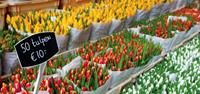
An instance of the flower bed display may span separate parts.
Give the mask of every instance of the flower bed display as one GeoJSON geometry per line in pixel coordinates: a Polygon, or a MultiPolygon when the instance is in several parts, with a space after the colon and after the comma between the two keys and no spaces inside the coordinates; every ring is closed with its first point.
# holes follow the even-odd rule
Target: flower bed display
{"type": "MultiPolygon", "coordinates": [[[[137,35],[127,31],[125,31],[118,34],[113,35],[104,39],[96,41],[97,42],[85,44],[86,45],[81,48],[79,48],[76,52],[72,52],[65,56],[66,55],[61,55],[50,60],[48,62],[44,72],[44,79],[56,78],[57,79],[61,77],[63,77],[64,73],[71,73],[72,70],[77,72],[74,72],[74,74],[67,75],[67,78],[73,82],[75,86],[75,87],[79,87],[80,91],[82,88],[82,92],[87,91],[93,92],[98,92],[107,88],[108,89],[110,85],[110,84],[106,83],[107,81],[110,83],[111,81],[111,78],[113,74],[108,73],[109,70],[113,71],[122,71],[126,72],[126,68],[127,70],[130,68],[134,69],[142,65],[146,65],[148,62],[153,56],[160,55],[162,49],[159,45],[155,44],[151,41],[147,41],[144,37],[142,38],[141,38],[137,35]],[[100,63],[103,61],[99,61],[95,60],[96,56],[103,55],[104,51],[108,49],[113,49],[109,51],[113,51],[112,55],[108,56],[106,61],[106,58],[102,60],[106,62],[108,63],[100,63]],[[80,80],[80,84],[78,80],[79,75],[77,75],[81,73],[81,69],[88,73],[87,74],[87,77],[85,77],[86,82],[89,80],[88,75],[93,79],[93,82],[88,82],[91,84],[85,83],[84,84],[85,81],[80,80]],[[75,70],[73,69],[68,72],[69,68],[71,68],[75,66],[78,66],[78,63],[76,64],[75,60],[77,56],[79,56],[83,57],[84,62],[79,67],[80,69],[75,70]],[[85,66],[92,67],[89,70],[91,75],[86,71],[85,70],[85,66]],[[98,75],[96,75],[96,74],[93,67],[97,67],[97,71],[98,75]],[[96,65],[99,63],[100,64],[106,64],[106,66],[104,67],[100,65],[96,65]],[[92,83],[95,81],[99,82],[95,85],[90,83],[92,83]],[[118,53],[117,49],[121,49],[118,53]],[[112,61],[116,58],[117,61],[112,61]],[[53,74],[57,74],[58,73],[57,77],[53,74]],[[133,47],[129,45],[131,45],[136,45],[133,47]],[[94,62],[90,62],[89,64],[89,61],[96,61],[94,62]],[[107,86],[102,86],[105,84],[105,82],[107,86]],[[58,70],[62,70],[63,71],[58,71],[58,70]],[[107,71],[106,73],[103,71],[107,71]],[[118,56],[119,54],[119,57],[115,57],[118,56]],[[109,82],[108,80],[110,78],[109,82]]],[[[24,79],[29,82],[30,83],[34,83],[35,78],[37,73],[38,67],[34,68],[28,69],[22,72],[18,72],[17,75],[21,75],[21,77],[25,77],[24,79]],[[33,74],[34,75],[34,79],[32,79],[33,74]],[[31,73],[30,77],[29,73],[31,73]],[[28,76],[23,76],[26,75],[28,76]]],[[[43,91],[49,91],[46,88],[49,86],[44,86],[45,89],[40,89],[43,91]]],[[[6,83],[8,80],[8,84],[10,82],[7,77],[3,82],[6,83]],[[6,82],[4,81],[7,80],[6,82]]],[[[22,69],[18,68],[17,70],[22,71],[22,69]]],[[[13,73],[11,77],[16,74],[17,73],[13,73]]],[[[22,81],[23,79],[19,79],[17,80],[22,81]]],[[[8,91],[9,89],[10,88],[6,86],[8,91]]],[[[24,90],[19,90],[19,92],[23,91],[24,90]]],[[[31,90],[26,90],[31,92],[32,88],[31,90]]],[[[80,77],[82,78],[80,79],[85,78],[80,76],[80,77]]]]}
{"type": "MultiPolygon", "coordinates": [[[[198,15],[198,10],[194,10],[182,9],[169,14],[161,15],[163,13],[171,11],[180,7],[186,3],[186,0],[182,2],[179,0],[144,0],[140,1],[136,0],[106,0],[99,3],[89,3],[79,7],[70,7],[64,10],[50,10],[32,11],[26,14],[18,15],[11,17],[7,15],[7,23],[9,26],[10,31],[6,31],[0,34],[0,35],[4,37],[0,37],[1,41],[0,51],[7,52],[14,51],[14,45],[25,36],[47,31],[48,32],[55,32],[58,45],[60,51],[71,49],[78,47],[79,48],[62,53],[53,57],[52,59],[48,60],[43,74],[44,76],[39,87],[39,91],[45,91],[51,94],[77,94],[93,93],[98,94],[105,93],[109,90],[119,86],[128,79],[131,79],[150,69],[165,57],[165,61],[149,71],[149,72],[143,74],[136,80],[136,84],[130,84],[121,91],[121,93],[163,93],[175,91],[178,93],[191,93],[191,90],[198,90],[199,85],[192,83],[194,82],[200,83],[196,79],[198,80],[198,70],[197,71],[200,54],[200,38],[199,36],[194,39],[188,44],[183,47],[178,49],[174,52],[170,53],[177,45],[181,44],[194,35],[196,36],[200,27],[198,24],[199,20],[198,15]],[[192,82],[191,89],[184,90],[192,82]],[[132,28],[125,30],[121,30],[130,26],[130,22],[132,28]],[[188,75],[194,76],[195,78],[191,77],[189,78],[188,75]],[[183,78],[191,79],[187,81],[183,78]],[[87,42],[90,40],[94,40],[95,41],[87,42]]],[[[13,70],[11,75],[0,80],[0,89],[2,93],[32,93],[35,87],[35,81],[38,73],[39,65],[34,68],[23,69],[18,66],[15,69],[8,67],[13,70]]],[[[19,62],[15,59],[16,65],[19,62]]],[[[10,54],[7,58],[12,58],[10,54]]]]}
{"type": "Polygon", "coordinates": [[[131,32],[126,31],[124,32],[123,32],[107,38],[105,40],[109,41],[106,43],[109,49],[111,50],[104,49],[101,53],[100,51],[99,55],[94,58],[93,57],[93,61],[98,63],[101,64],[105,64],[107,68],[113,71],[123,71],[130,68],[135,67],[141,66],[146,64],[152,57],[160,54],[162,50],[162,48],[158,45],[153,45],[155,44],[151,41],[148,41],[144,38],[139,38],[139,35],[131,33],[131,32]]]}
{"type": "MultiPolygon", "coordinates": [[[[50,12],[48,11],[30,12],[27,14],[14,16],[10,18],[8,15],[7,20],[7,22],[11,27],[17,31],[23,32],[26,33],[36,33],[46,31],[50,31],[54,32],[59,35],[66,35],[70,32],[68,26],[80,30],[84,30],[89,27],[93,24],[94,26],[94,23],[106,24],[111,23],[113,19],[122,20],[120,21],[125,20],[125,26],[127,26],[133,19],[135,15],[137,10],[146,11],[150,13],[151,8],[155,5],[160,4],[171,2],[172,1],[168,1],[164,2],[162,0],[158,0],[159,2],[155,0],[147,0],[147,2],[130,0],[124,0],[122,1],[115,0],[111,1],[106,1],[99,3],[90,3],[80,7],[77,7],[67,8],[66,11],[54,12],[56,11],[50,12]],[[23,24],[20,26],[18,25],[23,24]]],[[[110,28],[107,24],[106,26],[108,26],[107,30],[105,32],[109,33],[108,32],[110,28]]],[[[141,15],[139,14],[135,16],[139,16],[137,18],[141,15]]],[[[144,15],[148,17],[147,13],[144,15]]],[[[157,9],[161,9],[159,8],[154,8],[157,9]]]]}
{"type": "MultiPolygon", "coordinates": [[[[148,41],[144,38],[139,38],[139,36],[130,32],[126,31],[123,32],[118,34],[115,34],[111,36],[104,39],[98,41],[94,43],[85,45],[85,48],[82,48],[78,49],[76,53],[77,53],[85,60],[87,60],[95,62],[107,68],[111,71],[113,71],[111,74],[116,76],[115,72],[122,73],[124,74],[118,75],[117,74],[117,78],[118,76],[122,77],[114,84],[117,84],[124,79],[128,77],[128,75],[141,66],[146,65],[153,57],[161,54],[162,48],[161,49],[160,45],[155,45],[152,41],[148,41]],[[130,46],[132,45],[136,45],[134,47],[130,46]],[[149,50],[150,48],[151,50],[151,51],[149,50]],[[149,54],[150,52],[151,54],[151,55],[149,54]],[[144,46],[147,45],[149,46],[144,46]]],[[[113,78],[112,83],[112,87],[114,86],[113,83],[115,81],[113,78]]]]}
{"type": "Polygon", "coordinates": [[[157,65],[156,67],[145,73],[141,75],[136,79],[136,83],[134,84],[128,84],[130,85],[124,87],[121,92],[122,94],[131,93],[138,93],[136,94],[145,93],[196,93],[200,90],[198,89],[199,85],[199,75],[199,70],[200,54],[200,36],[198,35],[183,47],[179,48],[173,52],[169,53],[165,59],[162,63],[157,65]]]}
{"type": "MultiPolygon", "coordinates": [[[[46,11],[30,12],[26,14],[13,16],[14,17],[7,16],[7,22],[11,30],[14,30],[23,35],[30,35],[41,32],[55,32],[57,36],[56,39],[57,39],[59,48],[61,52],[70,49],[76,48],[80,46],[85,42],[89,41],[90,40],[97,40],[110,34],[121,31],[123,28],[128,27],[133,20],[147,19],[152,17],[148,15],[152,14],[153,16],[162,14],[161,13],[161,12],[163,4],[167,3],[174,4],[173,0],[161,1],[163,0],[149,0],[145,1],[125,0],[121,1],[117,0],[111,0],[113,1],[107,0],[109,1],[103,1],[99,3],[89,3],[79,7],[71,7],[64,10],[50,10],[46,11]],[[158,12],[154,13],[156,10],[160,10],[158,12]],[[158,7],[155,6],[160,6],[158,7]]],[[[167,7],[168,10],[171,7],[167,7]]]]}
{"type": "MultiPolygon", "coordinates": [[[[7,19],[7,23],[13,27],[16,31],[19,30],[22,32],[37,33],[37,32],[50,31],[56,32],[56,34],[66,35],[69,31],[67,26],[68,26],[81,30],[83,30],[88,27],[94,22],[106,23],[111,21],[113,17],[108,15],[115,15],[112,12],[109,14],[109,9],[111,9],[113,5],[111,6],[112,3],[110,2],[109,1],[110,5],[108,4],[103,3],[98,5],[99,4],[93,4],[91,3],[87,5],[81,7],[71,8],[67,9],[66,11],[60,12],[59,13],[54,11],[52,12],[46,11],[48,12],[43,11],[35,12],[29,12],[28,14],[24,15],[20,15],[14,16],[10,18],[8,15],[7,19]],[[22,25],[20,29],[19,23],[24,24],[24,26],[22,25]],[[35,15],[36,15],[36,17],[32,17],[35,15]],[[91,7],[94,6],[96,7],[91,7]]],[[[126,10],[126,12],[131,12],[124,15],[134,15],[134,9],[136,12],[136,8],[131,6],[127,7],[128,5],[124,4],[126,1],[122,2],[121,3],[121,4],[116,3],[119,7],[119,5],[123,5],[125,7],[120,8],[118,12],[122,12],[120,9],[126,10]],[[128,8],[132,8],[132,12],[128,11],[131,10],[128,8]]],[[[115,16],[122,16],[122,14],[119,15],[119,13],[115,16]]],[[[127,16],[123,16],[124,19],[127,16]]],[[[128,3],[126,4],[130,4],[132,3],[128,3]]]]}

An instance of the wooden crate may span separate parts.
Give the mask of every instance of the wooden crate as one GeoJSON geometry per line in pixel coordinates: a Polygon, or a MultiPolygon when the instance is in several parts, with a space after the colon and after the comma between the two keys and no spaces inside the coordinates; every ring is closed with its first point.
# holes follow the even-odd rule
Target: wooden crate
{"type": "Polygon", "coordinates": [[[59,5],[59,0],[32,0],[30,1],[24,1],[12,2],[8,2],[8,13],[12,15],[22,14],[23,13],[27,13],[29,11],[34,11],[44,9],[57,9],[59,5]]]}
{"type": "Polygon", "coordinates": [[[7,10],[7,3],[5,2],[0,2],[0,31],[1,29],[2,31],[5,26],[5,21],[7,10]]]}

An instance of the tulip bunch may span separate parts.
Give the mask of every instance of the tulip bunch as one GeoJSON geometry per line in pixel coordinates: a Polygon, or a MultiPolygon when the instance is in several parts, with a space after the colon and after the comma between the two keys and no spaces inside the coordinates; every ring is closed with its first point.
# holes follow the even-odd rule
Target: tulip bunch
{"type": "Polygon", "coordinates": [[[21,94],[28,94],[27,91],[31,90],[34,82],[36,79],[36,74],[33,72],[37,70],[32,69],[25,69],[27,70],[23,69],[23,70],[18,67],[17,67],[10,77],[7,79],[3,79],[3,81],[0,87],[1,88],[1,92],[4,94],[15,94],[21,92],[23,93],[21,94]]]}
{"type": "Polygon", "coordinates": [[[187,21],[183,21],[180,19],[174,20],[170,20],[168,21],[167,19],[168,15],[163,15],[165,16],[161,16],[149,22],[149,25],[145,26],[142,27],[140,31],[140,33],[145,34],[146,34],[159,37],[164,38],[164,39],[173,37],[177,31],[178,29],[178,32],[188,31],[193,25],[194,24],[194,20],[191,18],[193,17],[187,16],[188,20],[187,21]]]}
{"type": "MultiPolygon", "coordinates": [[[[51,75],[57,73],[58,70],[56,69],[62,70],[63,67],[68,64],[74,59],[78,56],[75,54],[69,54],[66,58],[63,56],[62,55],[57,57],[53,59],[50,59],[47,63],[47,65],[44,71],[44,74],[42,75],[51,75]]],[[[37,67],[36,67],[37,69],[39,68],[37,67]]]]}
{"type": "Polygon", "coordinates": [[[72,82],[71,82],[65,78],[64,79],[60,78],[58,79],[51,78],[47,79],[43,79],[40,84],[39,90],[42,91],[47,91],[51,94],[77,94],[77,92],[73,86],[72,82]]]}
{"type": "Polygon", "coordinates": [[[50,72],[48,70],[54,69],[58,69],[62,70],[63,67],[69,63],[76,57],[78,56],[75,54],[71,54],[66,57],[66,58],[63,56],[62,55],[48,61],[47,64],[47,68],[46,66],[47,72],[50,72]]]}
{"type": "Polygon", "coordinates": [[[30,12],[26,14],[22,15],[19,15],[11,17],[8,15],[6,20],[7,20],[8,25],[10,25],[14,30],[18,31],[18,30],[25,33],[37,33],[45,31],[52,31],[56,33],[58,35],[67,35],[69,34],[69,30],[66,23],[61,19],[63,14],[61,12],[53,11],[45,11],[41,10],[43,11],[30,12]]]}
{"type": "Polygon", "coordinates": [[[68,76],[66,77],[70,79],[69,80],[73,81],[75,85],[83,91],[93,91],[100,87],[106,83],[110,77],[110,76],[106,68],[103,68],[97,65],[96,63],[90,62],[86,60],[87,61],[83,61],[79,67],[74,69],[72,69],[68,72],[66,76],[68,76]]]}
{"type": "Polygon", "coordinates": [[[198,93],[199,91],[199,87],[200,79],[199,75],[200,71],[199,72],[200,60],[200,50],[199,45],[200,47],[200,36],[198,35],[188,43],[184,46],[175,50],[175,51],[168,54],[166,58],[162,63],[157,65],[156,67],[145,73],[141,75],[136,79],[136,83],[134,84],[130,84],[126,86],[122,89],[121,94],[140,94],[145,92],[146,93],[157,93],[161,94],[172,93],[183,94],[198,93]]]}
{"type": "Polygon", "coordinates": [[[130,68],[140,66],[145,64],[148,63],[149,59],[152,58],[152,57],[160,54],[162,50],[160,46],[158,45],[153,45],[155,44],[151,41],[148,41],[144,38],[139,38],[139,36],[130,32],[125,31],[125,32],[117,34],[118,35],[113,36],[105,40],[109,40],[108,42],[109,48],[111,48],[112,49],[108,51],[104,50],[97,56],[93,58],[93,61],[98,63],[101,64],[106,64],[106,66],[107,68],[112,70],[113,71],[123,71],[130,68]]]}
{"type": "Polygon", "coordinates": [[[1,45],[0,46],[0,50],[2,50],[4,52],[10,52],[14,51],[14,45],[23,38],[21,35],[15,33],[17,32],[5,31],[0,31],[1,32],[0,35],[0,41],[1,39],[0,43],[1,45]]]}
{"type": "Polygon", "coordinates": [[[195,21],[200,22],[200,10],[192,9],[188,8],[184,8],[179,10],[178,10],[173,14],[177,15],[190,16],[195,20],[195,21]]]}
{"type": "MultiPolygon", "coordinates": [[[[17,67],[10,77],[5,79],[3,79],[2,83],[0,85],[1,93],[6,94],[15,94],[17,93],[28,94],[33,91],[34,87],[34,83],[36,79],[36,76],[37,68],[22,69],[18,67],[17,67]]],[[[58,78],[58,79],[49,78],[47,79],[43,79],[41,82],[39,89],[41,91],[47,91],[51,94],[66,94],[68,92],[70,94],[75,94],[77,93],[73,86],[71,82],[65,78],[65,79],[58,78]]]]}
{"type": "Polygon", "coordinates": [[[79,49],[76,50],[76,54],[80,56],[85,60],[91,61],[92,59],[96,54],[97,53],[98,53],[108,48],[108,39],[107,41],[108,38],[105,39],[99,40],[98,40],[94,43],[90,43],[84,44],[84,46],[79,48],[79,49]]]}

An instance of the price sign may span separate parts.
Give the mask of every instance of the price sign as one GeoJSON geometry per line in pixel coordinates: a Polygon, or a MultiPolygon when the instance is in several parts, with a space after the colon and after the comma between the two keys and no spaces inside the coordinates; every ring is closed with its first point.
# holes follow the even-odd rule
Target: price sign
{"type": "Polygon", "coordinates": [[[36,65],[41,64],[49,59],[58,52],[58,48],[55,35],[53,32],[46,32],[44,33],[39,33],[26,38],[16,44],[15,46],[21,66],[24,67],[31,67],[36,65]]]}
{"type": "Polygon", "coordinates": [[[32,67],[40,64],[39,69],[38,75],[35,86],[33,94],[38,94],[38,92],[40,84],[41,78],[42,80],[44,70],[46,66],[46,61],[56,54],[58,51],[57,41],[56,40],[55,33],[51,32],[45,32],[43,33],[39,33],[26,38],[16,44],[15,47],[21,66],[22,67],[26,68],[27,67],[32,67]]]}

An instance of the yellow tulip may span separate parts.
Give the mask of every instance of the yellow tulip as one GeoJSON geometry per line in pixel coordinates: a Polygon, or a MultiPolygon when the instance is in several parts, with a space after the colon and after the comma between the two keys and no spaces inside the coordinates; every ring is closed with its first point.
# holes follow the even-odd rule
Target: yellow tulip
{"type": "Polygon", "coordinates": [[[9,25],[11,21],[11,19],[9,15],[8,14],[6,20],[9,25]]]}
{"type": "Polygon", "coordinates": [[[21,24],[20,27],[20,31],[24,32],[22,31],[24,31],[23,26],[25,25],[21,24]]]}
{"type": "Polygon", "coordinates": [[[60,29],[58,25],[55,30],[55,32],[58,36],[60,33],[60,29]]]}

